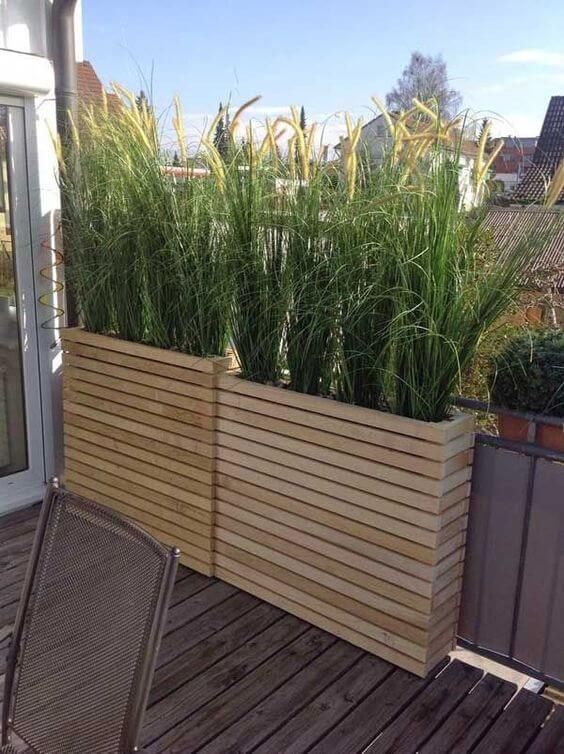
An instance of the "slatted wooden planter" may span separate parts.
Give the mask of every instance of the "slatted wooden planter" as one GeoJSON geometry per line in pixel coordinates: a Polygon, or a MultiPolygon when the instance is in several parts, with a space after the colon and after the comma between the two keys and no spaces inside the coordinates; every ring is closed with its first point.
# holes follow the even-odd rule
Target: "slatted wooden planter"
{"type": "Polygon", "coordinates": [[[429,424],[269,386],[254,384],[226,374],[218,377],[215,547],[217,576],[416,674],[423,675],[453,647],[459,606],[473,440],[473,418],[465,414],[441,423],[429,424]]]}
{"type": "Polygon", "coordinates": [[[204,359],[86,332],[79,328],[64,331],[64,376],[65,482],[68,488],[104,503],[133,519],[163,542],[181,547],[183,563],[207,575],[213,573],[213,530],[214,502],[216,385],[217,375],[228,367],[229,359],[204,359]]]}

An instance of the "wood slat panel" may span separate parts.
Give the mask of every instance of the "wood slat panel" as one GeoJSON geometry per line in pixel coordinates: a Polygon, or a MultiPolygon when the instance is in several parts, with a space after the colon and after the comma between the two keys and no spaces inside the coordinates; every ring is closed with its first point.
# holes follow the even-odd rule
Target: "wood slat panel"
{"type": "MultiPolygon", "coordinates": [[[[121,404],[156,415],[164,419],[182,423],[206,430],[212,430],[214,426],[213,416],[205,415],[162,402],[159,398],[153,399],[149,398],[145,395],[140,394],[135,383],[130,383],[130,391],[116,390],[108,384],[104,385],[96,384],[90,381],[81,379],[76,374],[69,370],[65,377],[65,389],[69,394],[80,393],[121,404]]],[[[209,407],[214,406],[210,402],[209,407]]]]}
{"type": "MultiPolygon", "coordinates": [[[[153,433],[152,437],[99,421],[94,420],[80,414],[66,411],[65,416],[65,430],[69,427],[85,430],[102,439],[104,444],[111,446],[112,442],[119,441],[119,445],[131,448],[135,454],[144,449],[158,465],[168,468],[167,461],[178,464],[182,469],[183,473],[174,467],[170,467],[171,471],[205,482],[209,480],[214,468],[214,459],[209,457],[185,450],[177,445],[170,445],[162,440],[160,433],[153,433]],[[169,457],[174,453],[174,460],[169,457]]],[[[111,418],[104,415],[105,420],[111,418]]]]}
{"type": "Polygon", "coordinates": [[[306,414],[339,419],[348,424],[354,424],[367,428],[372,427],[410,438],[420,438],[436,444],[446,444],[453,439],[473,429],[473,418],[466,414],[461,414],[449,421],[436,423],[419,421],[374,410],[346,404],[320,397],[306,395],[296,392],[258,384],[223,373],[219,378],[218,383],[220,390],[225,391],[236,397],[248,396],[273,403],[280,406],[303,410],[302,417],[306,414]]]}
{"type": "MultiPolygon", "coordinates": [[[[243,537],[253,548],[256,543],[261,543],[278,552],[287,554],[299,561],[310,564],[329,574],[357,584],[390,601],[398,603],[424,615],[428,615],[431,603],[431,598],[402,587],[397,582],[393,569],[383,568],[380,576],[373,575],[367,568],[363,569],[364,561],[343,562],[305,547],[291,540],[285,539],[237,520],[218,514],[216,518],[216,534],[221,541],[240,541],[226,538],[243,537]]],[[[424,582],[417,582],[418,586],[425,587],[424,582]]]]}
{"type": "Polygon", "coordinates": [[[432,567],[364,541],[342,534],[337,545],[337,537],[339,533],[335,531],[333,543],[322,536],[326,528],[311,521],[307,522],[315,533],[307,533],[225,502],[217,500],[217,513],[249,524],[257,529],[273,533],[285,539],[299,543],[303,546],[347,563],[359,565],[370,572],[391,573],[391,579],[405,587],[426,595],[432,590],[432,583],[435,573],[432,567]]]}
{"type": "MultiPolygon", "coordinates": [[[[267,472],[258,471],[254,468],[229,462],[224,457],[218,460],[217,468],[218,474],[237,478],[242,481],[286,495],[320,507],[331,508],[331,500],[339,499],[286,480],[286,476],[291,476],[286,466],[281,468],[278,474],[267,471],[275,472],[272,464],[267,464],[263,467],[267,472]]],[[[434,508],[438,514],[439,499],[403,488],[393,488],[392,492],[398,493],[397,497],[401,496],[403,500],[390,500],[385,498],[389,488],[384,483],[375,483],[373,506],[390,509],[390,504],[396,503],[403,504],[428,512],[434,508]]],[[[457,488],[456,503],[466,499],[468,492],[467,485],[457,488]]],[[[367,505],[366,498],[354,494],[355,490],[351,490],[351,502],[358,504],[361,499],[367,505]]],[[[343,493],[341,500],[347,496],[343,493]]]]}
{"type": "Polygon", "coordinates": [[[101,449],[112,451],[123,456],[127,456],[145,463],[164,472],[171,472],[181,477],[185,477],[189,480],[184,483],[191,485],[195,482],[199,482],[203,487],[211,487],[213,480],[213,472],[202,469],[192,465],[192,461],[200,462],[201,457],[197,456],[194,458],[177,450],[174,460],[166,455],[155,454],[147,440],[143,445],[132,445],[127,442],[132,440],[131,435],[124,434],[125,442],[121,442],[108,434],[108,425],[102,425],[86,420],[82,422],[65,425],[65,433],[67,438],[74,438],[90,445],[91,452],[95,455],[101,449]],[[93,426],[94,431],[90,431],[93,426]]]}
{"type": "Polygon", "coordinates": [[[329,632],[366,650],[387,661],[398,665],[418,675],[424,675],[425,671],[424,663],[384,645],[305,606],[287,596],[284,585],[276,584],[276,590],[267,587],[228,569],[219,555],[216,561],[215,573],[218,577],[275,605],[329,632]]]}
{"type": "Polygon", "coordinates": [[[267,548],[256,548],[257,554],[250,553],[247,548],[219,542],[216,545],[216,552],[232,562],[236,562],[310,595],[331,606],[330,610],[336,608],[349,614],[351,623],[356,626],[355,616],[386,632],[396,634],[419,646],[425,646],[428,638],[427,630],[400,619],[380,610],[372,604],[371,594],[351,584],[346,592],[346,582],[336,585],[334,580],[330,586],[324,586],[324,576],[317,574],[317,579],[312,578],[315,574],[310,566],[306,564],[300,569],[289,567],[288,559],[285,561],[267,548]]]}
{"type": "MultiPolygon", "coordinates": [[[[113,377],[106,371],[99,373],[100,362],[81,358],[68,355],[65,365],[65,377],[72,381],[76,379],[114,390],[120,392],[133,393],[150,401],[169,405],[185,411],[210,417],[215,415],[215,403],[197,399],[190,395],[191,388],[183,383],[174,385],[182,392],[163,389],[153,384],[146,384],[133,379],[128,379],[131,375],[132,370],[124,369],[121,373],[121,377],[113,377]]],[[[209,396],[209,391],[205,394],[209,396]]]]}
{"type": "MultiPolygon", "coordinates": [[[[90,476],[86,473],[81,473],[80,478],[70,469],[68,478],[73,480],[74,488],[78,484],[96,490],[97,499],[102,503],[104,498],[112,502],[105,503],[111,507],[114,503],[118,506],[125,508],[132,512],[128,514],[131,518],[135,517],[134,511],[138,511],[141,519],[145,514],[151,517],[150,523],[158,528],[160,520],[174,526],[173,533],[179,528],[196,534],[205,539],[210,540],[212,530],[213,518],[210,512],[203,521],[195,517],[193,509],[185,509],[181,512],[160,506],[155,506],[148,500],[139,498],[124,492],[116,487],[105,484],[96,476],[90,476]]],[[[203,549],[208,549],[208,545],[203,549]]]]}
{"type": "MultiPolygon", "coordinates": [[[[116,378],[126,382],[151,388],[157,389],[183,397],[187,396],[199,403],[211,402],[213,397],[212,392],[209,387],[200,387],[196,385],[158,375],[148,371],[144,371],[98,360],[92,356],[92,352],[88,351],[88,355],[82,355],[85,348],[75,344],[72,351],[64,354],[64,363],[74,369],[78,369],[81,373],[86,372],[103,376],[108,376],[112,379],[116,378]]],[[[94,356],[98,355],[97,351],[94,356]]]]}
{"type": "Polygon", "coordinates": [[[65,386],[63,393],[64,401],[71,405],[79,405],[84,406],[137,422],[145,427],[145,432],[149,434],[154,428],[176,434],[177,436],[191,438],[198,442],[198,451],[203,455],[213,455],[212,450],[213,434],[211,430],[207,430],[145,411],[134,408],[121,401],[121,395],[108,390],[106,399],[80,392],[65,386]],[[207,451],[204,445],[208,446],[207,451]]]}
{"type": "Polygon", "coordinates": [[[431,566],[435,558],[434,536],[425,530],[421,534],[418,529],[411,539],[391,534],[386,531],[394,528],[394,520],[383,519],[382,527],[366,525],[364,528],[360,522],[329,513],[324,514],[323,510],[312,507],[298,502],[292,507],[288,504],[282,508],[224,489],[220,483],[217,489],[218,499],[256,513],[270,520],[280,521],[301,531],[309,531],[328,541],[347,541],[349,549],[355,549],[357,540],[360,552],[365,552],[369,543],[388,549],[431,566]]]}
{"type": "Polygon", "coordinates": [[[142,437],[157,440],[165,446],[171,446],[171,449],[163,448],[163,452],[172,453],[175,447],[209,459],[213,459],[213,450],[211,446],[185,436],[166,431],[160,428],[158,422],[153,426],[148,426],[144,423],[117,415],[113,412],[111,407],[105,410],[94,408],[78,403],[72,402],[67,399],[64,403],[65,422],[72,421],[68,415],[78,415],[105,424],[116,427],[142,437]]]}
{"type": "Polygon", "coordinates": [[[170,470],[155,464],[155,460],[149,453],[146,460],[137,455],[125,454],[114,448],[91,442],[87,439],[77,437],[72,426],[68,428],[66,439],[66,447],[82,453],[86,455],[95,457],[138,473],[143,476],[147,475],[170,486],[171,482],[174,487],[180,487],[181,491],[188,490],[207,499],[211,499],[213,492],[213,474],[208,474],[207,484],[181,475],[177,475],[170,470]]]}
{"type": "MultiPolygon", "coordinates": [[[[282,450],[339,467],[345,467],[360,474],[368,476],[379,476],[374,471],[375,466],[384,465],[397,469],[402,469],[431,478],[440,479],[466,466],[472,449],[464,447],[452,457],[445,461],[438,461],[372,444],[367,448],[365,443],[308,427],[268,417],[261,417],[248,412],[222,405],[218,407],[218,428],[222,434],[240,437],[259,443],[263,443],[282,450]],[[342,458],[345,452],[347,456],[346,461],[342,458]]],[[[468,437],[464,436],[464,444],[468,445],[469,441],[468,437]]]]}
{"type": "Polygon", "coordinates": [[[213,519],[215,464],[215,383],[218,372],[227,367],[229,360],[207,360],[74,330],[65,339],[64,401],[66,481],[70,488],[96,498],[136,521],[163,542],[181,547],[182,562],[208,575],[213,572],[213,519]]]}
{"type": "Polygon", "coordinates": [[[209,389],[214,385],[215,375],[200,372],[190,368],[184,369],[180,367],[169,365],[153,360],[147,360],[116,351],[77,343],[72,343],[63,338],[63,349],[77,355],[92,359],[102,363],[108,363],[134,370],[149,373],[185,384],[191,384],[209,389]]]}
{"type": "Polygon", "coordinates": [[[231,362],[231,357],[197,357],[171,350],[124,340],[118,338],[90,333],[81,328],[68,328],[63,331],[63,344],[74,343],[82,343],[106,350],[116,351],[120,354],[129,354],[145,360],[152,361],[162,364],[176,365],[184,369],[188,369],[212,374],[222,372],[230,368],[231,362]]]}
{"type": "Polygon", "coordinates": [[[68,464],[74,464],[87,465],[97,472],[101,471],[135,484],[141,485],[149,490],[156,492],[183,503],[208,511],[212,509],[212,503],[209,498],[196,494],[185,488],[177,487],[154,478],[147,473],[143,474],[131,471],[117,463],[109,462],[87,453],[76,450],[68,444],[65,449],[65,459],[68,464]]]}
{"type": "MultiPolygon", "coordinates": [[[[325,488],[332,489],[334,483],[358,491],[371,492],[382,483],[419,491],[425,494],[437,497],[469,481],[468,453],[462,454],[460,467],[451,474],[440,479],[434,479],[429,476],[410,472],[374,461],[363,465],[364,474],[349,470],[348,458],[339,453],[334,453],[330,461],[313,459],[311,450],[309,456],[299,452],[291,452],[272,446],[271,439],[275,433],[265,433],[261,442],[249,441],[245,432],[243,438],[225,433],[220,422],[218,440],[221,448],[255,459],[254,468],[258,468],[255,463],[260,464],[259,459],[288,467],[293,470],[298,470],[311,478],[310,485],[318,485],[324,483],[325,488]]],[[[322,451],[317,455],[317,459],[321,459],[322,451]]],[[[335,494],[330,491],[326,494],[335,494]]],[[[394,495],[389,495],[394,500],[394,495]]]]}
{"type": "Polygon", "coordinates": [[[176,521],[156,516],[144,510],[123,503],[112,496],[101,493],[97,484],[93,483],[87,478],[78,479],[75,475],[71,475],[68,488],[88,498],[96,500],[116,510],[144,527],[149,526],[154,530],[158,530],[168,534],[181,542],[189,542],[190,546],[202,551],[211,552],[211,526],[207,532],[196,533],[189,519],[184,519],[181,525],[176,521]]]}

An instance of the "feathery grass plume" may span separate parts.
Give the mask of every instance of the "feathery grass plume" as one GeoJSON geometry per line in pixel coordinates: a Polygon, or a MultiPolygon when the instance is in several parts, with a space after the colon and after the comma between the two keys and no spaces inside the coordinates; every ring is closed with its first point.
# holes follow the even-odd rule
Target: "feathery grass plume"
{"type": "Polygon", "coordinates": [[[475,159],[473,172],[472,176],[475,189],[478,191],[483,187],[487,178],[489,170],[504,146],[504,140],[500,140],[490,154],[486,158],[486,148],[491,130],[491,121],[486,120],[478,142],[478,152],[475,159]]]}
{"type": "Polygon", "coordinates": [[[237,110],[230,124],[230,133],[233,140],[236,134],[240,119],[244,112],[254,105],[261,99],[261,95],[259,95],[252,98],[241,105],[237,110]]]}
{"type": "Polygon", "coordinates": [[[354,126],[349,113],[345,113],[345,120],[347,132],[347,137],[346,141],[341,140],[341,147],[343,159],[345,180],[346,181],[348,198],[353,199],[357,181],[358,159],[358,155],[357,151],[362,131],[362,119],[361,117],[354,126]]]}
{"type": "Polygon", "coordinates": [[[181,164],[186,165],[188,156],[187,149],[187,143],[184,122],[184,117],[181,103],[178,96],[174,98],[175,114],[173,118],[173,126],[176,133],[180,154],[181,164]]]}

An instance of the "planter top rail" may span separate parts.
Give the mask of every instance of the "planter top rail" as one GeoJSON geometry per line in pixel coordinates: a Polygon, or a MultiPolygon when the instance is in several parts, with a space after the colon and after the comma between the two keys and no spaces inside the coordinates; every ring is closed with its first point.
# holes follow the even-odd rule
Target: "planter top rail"
{"type": "MultiPolygon", "coordinates": [[[[104,339],[103,344],[105,349],[114,351],[131,356],[135,356],[173,366],[177,366],[207,373],[214,374],[222,372],[229,368],[231,361],[231,357],[202,357],[192,356],[179,351],[171,350],[126,340],[108,335],[104,339]]],[[[88,332],[82,328],[68,328],[63,331],[63,340],[93,346],[100,347],[100,335],[88,332]]]]}
{"type": "MultiPolygon", "coordinates": [[[[494,751],[513,751],[516,740],[522,742],[518,751],[533,754],[558,750],[564,735],[564,711],[547,699],[525,690],[517,692],[515,685],[456,660],[439,664],[425,679],[418,678],[230,585],[180,567],[172,596],[168,624],[162,641],[142,735],[142,747],[147,754],[249,750],[269,754],[291,751],[297,754],[331,752],[367,753],[420,751],[429,754],[462,750],[487,754],[494,751]]],[[[0,657],[13,623],[27,556],[32,544],[37,514],[36,507],[0,518],[0,540],[6,567],[0,575],[0,657]]]]}

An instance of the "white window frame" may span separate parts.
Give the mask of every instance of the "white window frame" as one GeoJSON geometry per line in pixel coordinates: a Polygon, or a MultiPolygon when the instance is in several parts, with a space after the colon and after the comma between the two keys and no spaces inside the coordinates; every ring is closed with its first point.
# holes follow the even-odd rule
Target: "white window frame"
{"type": "Polygon", "coordinates": [[[43,390],[40,365],[40,344],[38,335],[37,286],[37,271],[35,267],[35,244],[32,229],[34,224],[31,212],[28,151],[29,145],[27,124],[29,107],[26,99],[0,95],[0,104],[8,106],[12,132],[11,197],[10,208],[13,220],[12,229],[15,253],[15,267],[18,286],[17,294],[18,319],[24,382],[25,417],[27,438],[28,466],[25,470],[0,478],[0,515],[10,510],[27,505],[40,499],[43,493],[46,478],[45,437],[43,414],[43,390]]]}

